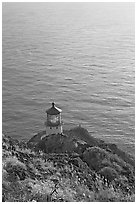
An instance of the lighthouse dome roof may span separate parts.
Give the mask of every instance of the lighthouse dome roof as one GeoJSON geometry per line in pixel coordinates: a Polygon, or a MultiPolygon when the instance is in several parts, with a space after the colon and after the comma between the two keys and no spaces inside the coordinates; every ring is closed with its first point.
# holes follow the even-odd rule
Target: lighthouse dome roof
{"type": "Polygon", "coordinates": [[[46,113],[50,115],[56,115],[61,113],[62,111],[62,110],[56,107],[54,102],[53,101],[52,106],[50,109],[46,110],[46,113]]]}

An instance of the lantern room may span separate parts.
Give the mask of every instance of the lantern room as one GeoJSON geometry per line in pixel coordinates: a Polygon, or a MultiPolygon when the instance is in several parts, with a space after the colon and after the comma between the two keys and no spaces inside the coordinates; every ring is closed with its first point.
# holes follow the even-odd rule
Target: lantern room
{"type": "Polygon", "coordinates": [[[46,110],[47,116],[47,121],[45,122],[46,128],[46,135],[52,134],[56,134],[60,133],[61,135],[62,131],[62,127],[61,114],[62,110],[56,107],[54,102],[53,104],[52,102],[52,107],[50,109],[46,110]]]}

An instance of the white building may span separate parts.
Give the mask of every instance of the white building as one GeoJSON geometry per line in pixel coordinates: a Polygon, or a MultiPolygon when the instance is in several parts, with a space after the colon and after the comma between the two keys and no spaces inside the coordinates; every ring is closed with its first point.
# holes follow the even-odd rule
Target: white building
{"type": "Polygon", "coordinates": [[[46,110],[47,115],[47,119],[45,123],[46,127],[46,135],[55,134],[59,134],[57,133],[61,134],[63,130],[62,127],[61,114],[62,110],[56,107],[54,103],[52,103],[52,107],[50,109],[46,110]]]}

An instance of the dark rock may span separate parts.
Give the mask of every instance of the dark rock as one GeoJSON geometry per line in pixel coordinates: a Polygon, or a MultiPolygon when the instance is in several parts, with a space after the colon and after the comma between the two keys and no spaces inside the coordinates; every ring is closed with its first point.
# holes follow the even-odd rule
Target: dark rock
{"type": "Polygon", "coordinates": [[[42,131],[33,136],[27,143],[27,144],[29,147],[33,147],[40,141],[42,136],[46,135],[46,130],[45,130],[43,131],[42,131]]]}

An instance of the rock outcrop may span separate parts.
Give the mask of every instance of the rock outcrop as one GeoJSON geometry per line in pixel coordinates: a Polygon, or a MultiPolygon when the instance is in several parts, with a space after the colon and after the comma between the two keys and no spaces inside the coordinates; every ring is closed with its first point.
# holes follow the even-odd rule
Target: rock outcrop
{"type": "Polygon", "coordinates": [[[46,153],[50,153],[57,152],[55,153],[64,152],[75,152],[81,154],[83,154],[85,150],[89,147],[98,147],[105,150],[108,153],[115,154],[123,160],[133,166],[135,166],[135,164],[134,157],[131,155],[126,153],[118,148],[115,144],[109,143],[105,143],[103,140],[92,137],[88,131],[86,129],[79,126],[69,130],[65,130],[63,134],[52,135],[46,136],[41,140],[41,137],[46,134],[46,131],[43,131],[37,134],[28,141],[28,146],[37,150],[41,150],[45,152],[46,153]]]}

